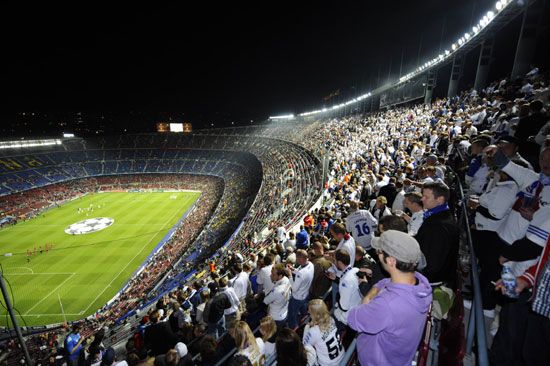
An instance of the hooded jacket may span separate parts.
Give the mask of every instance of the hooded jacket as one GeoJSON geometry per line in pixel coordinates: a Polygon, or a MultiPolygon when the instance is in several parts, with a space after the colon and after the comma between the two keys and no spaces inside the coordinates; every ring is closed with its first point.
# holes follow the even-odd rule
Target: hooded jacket
{"type": "Polygon", "coordinates": [[[419,273],[415,273],[417,285],[396,284],[389,279],[380,280],[375,286],[381,291],[368,303],[349,310],[348,315],[348,326],[360,333],[357,343],[358,355],[362,366],[373,365],[410,365],[420,342],[426,321],[426,315],[432,300],[432,290],[426,277],[419,273]]]}

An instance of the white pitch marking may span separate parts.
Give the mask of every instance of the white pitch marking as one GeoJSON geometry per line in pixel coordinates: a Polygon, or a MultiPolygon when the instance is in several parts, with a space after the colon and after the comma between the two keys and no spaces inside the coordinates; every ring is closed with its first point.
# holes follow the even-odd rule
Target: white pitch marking
{"type": "Polygon", "coordinates": [[[41,273],[6,273],[4,274],[9,276],[13,275],[72,275],[77,273],[69,273],[47,272],[43,272],[41,273]]]}
{"type": "MultiPolygon", "coordinates": [[[[34,313],[32,314],[26,314],[22,315],[16,314],[16,316],[21,317],[33,317],[50,316],[61,316],[64,314],[55,314],[57,313],[45,314],[34,313]]],[[[71,316],[82,315],[81,313],[66,313],[63,315],[71,316]]]]}
{"type": "MultiPolygon", "coordinates": [[[[119,272],[111,281],[108,285],[104,287],[104,289],[98,294],[94,300],[90,302],[88,306],[83,310],[81,312],[83,313],[88,312],[87,311],[95,302],[112,284],[129,265],[143,250],[146,246],[148,246],[151,241],[153,240],[154,236],[152,236],[150,240],[141,248],[139,252],[137,252],[135,256],[129,261],[128,262],[125,267],[122,268],[119,272]]],[[[166,223],[170,222],[172,219],[178,212],[176,211],[169,220],[166,221],[166,223]]],[[[157,233],[164,230],[163,228],[162,230],[158,230],[157,233]]]]}
{"type": "Polygon", "coordinates": [[[34,274],[33,270],[31,268],[27,267],[13,267],[9,268],[12,269],[21,268],[26,269],[30,271],[30,273],[24,273],[27,274],[34,274]]]}
{"type": "Polygon", "coordinates": [[[33,309],[41,303],[53,293],[59,289],[62,285],[73,277],[76,273],[72,273],[70,276],[65,279],[62,283],[57,286],[33,306],[25,312],[24,316],[25,315],[29,314],[32,309],[33,309]]]}

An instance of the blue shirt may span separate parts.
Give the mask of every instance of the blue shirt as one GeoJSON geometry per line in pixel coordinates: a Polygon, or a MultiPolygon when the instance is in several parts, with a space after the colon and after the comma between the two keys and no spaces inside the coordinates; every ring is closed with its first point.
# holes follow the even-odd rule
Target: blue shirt
{"type": "Polygon", "coordinates": [[[299,249],[307,249],[309,242],[309,236],[306,230],[305,229],[296,234],[296,248],[299,249]]]}
{"type": "Polygon", "coordinates": [[[469,165],[468,170],[466,174],[470,177],[473,177],[477,171],[478,171],[482,164],[482,161],[481,156],[477,155],[479,156],[475,156],[471,161],[469,165]]]}
{"type": "Polygon", "coordinates": [[[69,354],[69,359],[73,361],[74,361],[78,360],[80,351],[82,349],[82,345],[80,344],[73,353],[73,350],[78,343],[81,337],[79,333],[70,333],[66,338],[64,344],[65,342],[65,347],[67,351],[69,354]]]}

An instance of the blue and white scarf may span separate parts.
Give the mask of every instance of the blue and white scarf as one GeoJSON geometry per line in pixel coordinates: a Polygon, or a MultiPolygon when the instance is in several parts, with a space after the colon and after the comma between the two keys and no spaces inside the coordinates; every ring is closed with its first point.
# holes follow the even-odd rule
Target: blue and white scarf
{"type": "Polygon", "coordinates": [[[434,214],[436,214],[450,209],[447,203],[441,205],[440,205],[439,205],[430,209],[426,210],[423,215],[423,219],[425,220],[434,214]]]}

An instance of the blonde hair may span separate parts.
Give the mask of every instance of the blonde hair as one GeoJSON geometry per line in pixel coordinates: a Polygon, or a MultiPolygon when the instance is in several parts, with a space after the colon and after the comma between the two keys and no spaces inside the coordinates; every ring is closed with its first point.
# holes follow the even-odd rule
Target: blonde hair
{"type": "Polygon", "coordinates": [[[276,324],[272,317],[268,315],[261,319],[260,324],[260,332],[262,335],[262,339],[265,341],[269,340],[269,339],[275,335],[277,329],[276,328],[276,324]]]}
{"type": "Polygon", "coordinates": [[[327,331],[330,327],[332,323],[332,319],[329,312],[327,307],[324,301],[320,299],[314,299],[309,302],[308,307],[309,312],[311,317],[311,324],[319,326],[321,331],[327,331]]]}
{"type": "Polygon", "coordinates": [[[260,351],[255,338],[248,324],[244,321],[236,321],[232,329],[231,334],[235,341],[236,346],[239,351],[241,351],[249,347],[252,347],[256,353],[259,353],[260,351]]]}

